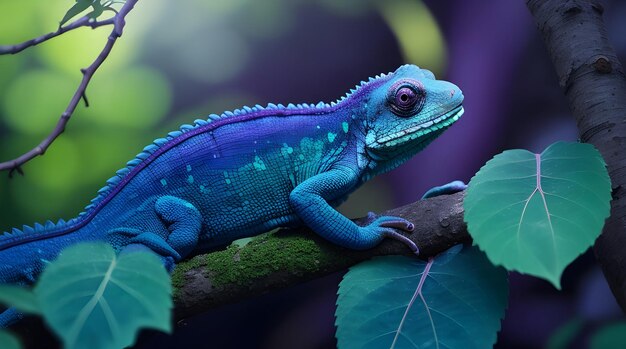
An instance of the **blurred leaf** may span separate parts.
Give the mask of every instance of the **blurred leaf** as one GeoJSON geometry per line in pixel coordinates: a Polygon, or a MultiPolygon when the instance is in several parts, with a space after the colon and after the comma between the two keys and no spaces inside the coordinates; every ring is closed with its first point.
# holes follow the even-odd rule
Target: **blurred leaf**
{"type": "Polygon", "coordinates": [[[563,269],[592,244],[600,233],[609,212],[609,204],[611,197],[611,187],[604,161],[598,151],[590,144],[558,142],[551,145],[539,155],[525,150],[509,150],[497,155],[485,164],[471,180],[464,200],[465,216],[469,231],[475,242],[487,255],[493,263],[514,270],[543,278],[551,282],[556,288],[560,288],[560,277],[563,269]]]}
{"type": "Polygon", "coordinates": [[[409,0],[390,0],[378,2],[381,13],[397,38],[406,63],[411,63],[428,69],[441,75],[446,65],[445,40],[435,19],[425,5],[421,1],[409,0]]]}
{"type": "Polygon", "coordinates": [[[598,349],[621,348],[626,348],[626,322],[619,322],[604,327],[600,329],[591,337],[590,344],[590,349],[598,349]]]}
{"type": "Polygon", "coordinates": [[[0,330],[0,348],[5,349],[18,349],[22,348],[17,338],[9,332],[0,330]]]}
{"type": "Polygon", "coordinates": [[[84,11],[92,5],[92,3],[99,3],[99,0],[86,0],[76,0],[76,4],[73,5],[66,13],[58,26],[62,26],[68,21],[80,13],[84,11]]]}
{"type": "Polygon", "coordinates": [[[97,0],[92,3],[93,11],[87,14],[90,18],[95,20],[96,19],[104,12],[105,8],[100,2],[100,0],[97,0]]]}
{"type": "MultiPolygon", "coordinates": [[[[143,131],[160,122],[168,113],[172,97],[168,80],[159,71],[140,66],[127,69],[104,72],[95,77],[87,92],[90,99],[90,107],[81,112],[81,117],[75,120],[75,124],[91,128],[99,126],[108,126],[126,129],[131,128],[143,131]]],[[[141,149],[135,149],[136,153],[141,149]]]]}
{"type": "MultiPolygon", "coordinates": [[[[20,0],[22,1],[0,1],[0,14],[3,14],[0,24],[0,45],[10,44],[14,44],[31,39],[35,36],[41,34],[41,29],[39,25],[38,17],[31,15],[37,10],[42,7],[49,7],[47,6],[41,6],[41,2],[32,0],[30,1],[20,0]]],[[[24,51],[18,55],[23,57],[24,51]]],[[[3,56],[3,61],[8,57],[3,56]]]]}
{"type": "Polygon", "coordinates": [[[7,86],[7,90],[2,104],[4,115],[3,121],[14,130],[29,134],[42,135],[51,131],[69,102],[78,82],[74,82],[71,77],[51,70],[38,69],[23,72],[7,86]]]}
{"type": "Polygon", "coordinates": [[[493,266],[477,248],[471,247],[463,248],[459,245],[452,248],[427,263],[416,258],[401,256],[378,257],[354,266],[344,277],[339,287],[336,315],[338,349],[352,348],[488,348],[494,344],[507,303],[508,287],[506,270],[493,266]]]}
{"type": "Polygon", "coordinates": [[[34,294],[31,289],[12,285],[0,284],[0,303],[10,307],[13,307],[24,313],[36,314],[40,314],[40,308],[34,294]]]}
{"type": "Polygon", "coordinates": [[[546,349],[567,349],[581,329],[584,323],[582,319],[578,318],[574,318],[558,328],[551,336],[548,340],[546,345],[546,349]]]}
{"type": "Polygon", "coordinates": [[[86,243],[72,246],[62,251],[58,258],[44,270],[35,289],[46,322],[62,339],[66,349],[79,348],[106,349],[122,348],[133,344],[140,328],[153,328],[169,333],[172,302],[169,276],[160,261],[153,254],[139,252],[122,254],[117,257],[111,246],[105,243],[86,243]]]}

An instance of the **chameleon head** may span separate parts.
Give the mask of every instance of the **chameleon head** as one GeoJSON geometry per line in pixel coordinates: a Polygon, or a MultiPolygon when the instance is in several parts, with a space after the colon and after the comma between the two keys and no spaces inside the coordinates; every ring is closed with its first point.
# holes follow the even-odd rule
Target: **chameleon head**
{"type": "Polygon", "coordinates": [[[365,128],[366,137],[364,145],[368,160],[383,166],[385,171],[395,167],[422,149],[454,122],[463,114],[463,95],[459,88],[453,84],[442,80],[436,80],[433,73],[425,69],[421,69],[413,65],[404,65],[388,76],[384,83],[373,89],[368,97],[365,128]]]}

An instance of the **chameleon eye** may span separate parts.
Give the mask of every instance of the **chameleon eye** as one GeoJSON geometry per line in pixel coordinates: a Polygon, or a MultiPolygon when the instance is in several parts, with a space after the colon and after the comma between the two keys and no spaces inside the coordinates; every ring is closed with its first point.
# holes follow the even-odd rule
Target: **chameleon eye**
{"type": "Polygon", "coordinates": [[[418,113],[423,104],[425,95],[423,89],[420,87],[412,84],[404,83],[391,91],[395,91],[390,97],[390,106],[395,115],[406,117],[418,113]]]}

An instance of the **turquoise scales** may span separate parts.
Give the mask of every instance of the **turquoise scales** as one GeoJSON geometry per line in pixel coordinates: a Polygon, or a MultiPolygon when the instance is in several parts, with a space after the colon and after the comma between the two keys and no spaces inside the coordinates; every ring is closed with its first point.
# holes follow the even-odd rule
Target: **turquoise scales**
{"type": "MultiPolygon", "coordinates": [[[[396,217],[381,216],[365,227],[357,226],[333,208],[372,176],[393,169],[422,149],[461,116],[463,95],[457,87],[447,82],[436,80],[431,72],[408,64],[387,75],[381,75],[363,82],[343,98],[330,104],[275,105],[247,107],[196,121],[194,125],[186,125],[151,144],[108,181],[85,211],[74,219],[14,229],[0,237],[0,283],[32,284],[48,260],[54,259],[62,248],[77,242],[101,240],[107,241],[116,249],[148,249],[159,254],[168,268],[195,250],[214,248],[245,236],[252,236],[279,226],[307,225],[326,239],[348,248],[363,249],[375,246],[386,236],[402,240],[415,250],[416,246],[395,230],[412,231],[412,223],[396,217]]],[[[0,315],[0,325],[6,325],[15,318],[10,312],[0,315]]]]}

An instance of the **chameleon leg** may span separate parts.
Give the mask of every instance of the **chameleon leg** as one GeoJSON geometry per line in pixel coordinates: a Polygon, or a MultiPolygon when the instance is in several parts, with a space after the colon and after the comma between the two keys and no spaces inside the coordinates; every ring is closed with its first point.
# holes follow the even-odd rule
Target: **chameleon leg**
{"type": "Polygon", "coordinates": [[[199,211],[190,203],[177,197],[169,196],[163,196],[158,199],[155,204],[155,211],[167,229],[168,233],[164,236],[150,232],[144,232],[133,229],[124,228],[118,229],[112,232],[131,237],[122,249],[123,253],[141,250],[150,250],[158,254],[162,259],[167,269],[171,270],[175,264],[191,253],[197,244],[201,229],[202,221],[199,211]]]}
{"type": "Polygon", "coordinates": [[[23,314],[19,312],[14,308],[9,308],[4,311],[5,312],[0,313],[0,328],[6,328],[10,326],[23,318],[23,314]]]}
{"type": "Polygon", "coordinates": [[[328,201],[332,201],[343,193],[349,192],[357,185],[358,176],[347,168],[336,168],[322,173],[308,179],[296,187],[290,194],[290,204],[302,221],[319,235],[328,240],[343,247],[354,249],[367,249],[375,246],[386,237],[393,238],[403,242],[414,252],[418,251],[417,246],[410,240],[395,230],[401,230],[407,232],[414,230],[414,225],[406,220],[398,217],[386,216],[376,217],[368,226],[360,227],[339,213],[329,205],[328,201]]]}
{"type": "Polygon", "coordinates": [[[464,182],[457,180],[446,184],[439,186],[434,187],[428,190],[421,198],[424,199],[442,195],[448,195],[453,194],[457,192],[465,190],[467,186],[464,182]]]}

